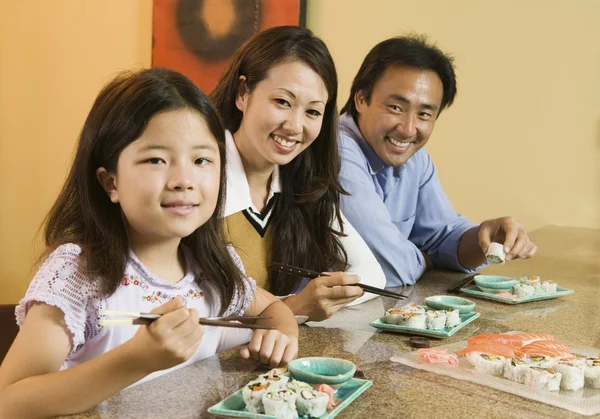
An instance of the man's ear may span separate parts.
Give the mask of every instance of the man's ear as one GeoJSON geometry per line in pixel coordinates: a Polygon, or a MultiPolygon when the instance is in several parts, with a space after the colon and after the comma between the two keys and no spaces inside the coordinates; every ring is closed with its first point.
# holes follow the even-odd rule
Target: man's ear
{"type": "Polygon", "coordinates": [[[354,97],[354,101],[355,107],[358,113],[360,113],[364,110],[367,105],[368,107],[368,102],[362,90],[360,90],[355,93],[354,97]]]}
{"type": "Polygon", "coordinates": [[[96,177],[104,190],[107,194],[112,203],[118,203],[119,201],[117,186],[117,181],[116,174],[108,171],[103,167],[101,167],[96,170],[96,177]]]}
{"type": "Polygon", "coordinates": [[[248,91],[247,80],[243,75],[239,77],[236,98],[236,106],[240,111],[244,112],[246,107],[249,90],[248,91]]]}

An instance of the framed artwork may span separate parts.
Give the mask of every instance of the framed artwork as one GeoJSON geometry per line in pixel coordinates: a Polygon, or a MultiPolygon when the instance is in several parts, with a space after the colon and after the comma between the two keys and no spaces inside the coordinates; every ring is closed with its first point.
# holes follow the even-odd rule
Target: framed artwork
{"type": "Polygon", "coordinates": [[[205,93],[210,94],[216,85],[222,73],[228,65],[233,54],[241,44],[255,33],[271,27],[283,25],[294,25],[305,26],[306,14],[306,0],[153,0],[153,31],[152,66],[171,68],[184,74],[194,81],[205,93]]]}

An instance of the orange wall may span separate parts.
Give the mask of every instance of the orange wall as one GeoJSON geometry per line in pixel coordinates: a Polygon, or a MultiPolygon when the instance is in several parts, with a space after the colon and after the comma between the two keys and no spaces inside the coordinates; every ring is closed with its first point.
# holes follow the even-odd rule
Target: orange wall
{"type": "Polygon", "coordinates": [[[66,175],[79,131],[93,101],[99,90],[118,70],[151,65],[151,36],[152,2],[148,0],[89,0],[83,1],[63,0],[39,1],[29,0],[0,1],[0,303],[15,303],[22,297],[31,278],[31,268],[35,253],[40,248],[36,233],[46,213],[52,204],[66,175]]]}

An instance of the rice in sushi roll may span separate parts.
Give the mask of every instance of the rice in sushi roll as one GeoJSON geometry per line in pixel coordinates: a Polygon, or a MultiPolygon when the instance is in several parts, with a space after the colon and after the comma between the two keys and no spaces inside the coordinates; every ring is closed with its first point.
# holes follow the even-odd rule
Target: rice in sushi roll
{"type": "Polygon", "coordinates": [[[293,379],[287,384],[287,388],[292,391],[298,394],[303,390],[312,390],[313,388],[310,384],[293,379]]]}
{"type": "Polygon", "coordinates": [[[410,303],[400,308],[404,311],[409,312],[420,313],[424,313],[427,311],[426,310],[425,306],[414,304],[416,303],[410,303]]]}
{"type": "Polygon", "coordinates": [[[425,324],[427,329],[436,330],[444,329],[446,326],[446,312],[441,310],[428,310],[425,315],[425,324]]]}
{"type": "Polygon", "coordinates": [[[410,312],[404,312],[401,316],[398,323],[400,325],[413,328],[425,329],[426,325],[426,315],[422,313],[410,312]]]}
{"type": "Polygon", "coordinates": [[[250,382],[243,388],[242,393],[243,399],[245,403],[248,410],[253,413],[264,413],[264,408],[262,400],[262,397],[266,392],[270,385],[266,380],[261,379],[257,379],[250,382]]]}
{"type": "Polygon", "coordinates": [[[446,317],[446,327],[448,328],[452,328],[459,325],[461,322],[460,316],[459,314],[459,310],[454,308],[449,308],[445,311],[446,317]]]}
{"type": "Polygon", "coordinates": [[[537,366],[543,368],[547,368],[554,369],[560,360],[560,359],[556,358],[552,358],[545,356],[530,356],[529,359],[534,366],[537,366]]]}
{"type": "Polygon", "coordinates": [[[289,380],[289,375],[286,373],[278,369],[274,369],[257,377],[266,381],[275,389],[280,388],[286,388],[286,385],[289,380]]]}
{"type": "Polygon", "coordinates": [[[534,286],[537,285],[538,285],[542,282],[541,281],[539,276],[528,276],[520,278],[520,283],[534,286]]]}
{"type": "Polygon", "coordinates": [[[516,358],[506,359],[505,363],[504,368],[503,376],[510,380],[521,384],[525,383],[525,377],[528,369],[533,365],[530,360],[531,359],[526,358],[514,357],[516,358]]]}
{"type": "Polygon", "coordinates": [[[520,297],[524,297],[533,296],[535,292],[534,286],[527,284],[522,283],[515,285],[513,288],[513,293],[519,296],[520,297]]]}
{"type": "Polygon", "coordinates": [[[475,367],[475,371],[479,373],[501,377],[503,376],[503,373],[505,361],[504,357],[475,352],[472,352],[466,355],[468,361],[475,367]]]}
{"type": "Polygon", "coordinates": [[[556,366],[556,371],[562,374],[562,379],[560,383],[560,388],[566,390],[571,390],[575,391],[584,387],[585,367],[585,360],[575,360],[571,361],[560,361],[556,366]]]}
{"type": "Polygon", "coordinates": [[[296,393],[293,392],[287,389],[280,389],[278,390],[268,391],[262,395],[262,402],[264,406],[264,413],[278,418],[287,419],[293,419],[298,417],[296,406],[296,393]]]}
{"type": "Polygon", "coordinates": [[[542,293],[556,293],[557,291],[557,284],[553,281],[548,281],[546,280],[541,282],[542,293]]]}
{"type": "Polygon", "coordinates": [[[496,264],[504,264],[506,257],[504,250],[504,246],[500,243],[492,242],[489,246],[486,254],[486,258],[489,263],[496,264]]]}
{"type": "Polygon", "coordinates": [[[560,372],[556,372],[550,369],[533,366],[528,368],[525,375],[525,385],[529,386],[530,388],[547,391],[557,391],[561,388],[562,375],[560,372]]]}
{"type": "Polygon", "coordinates": [[[319,417],[326,413],[327,405],[329,401],[329,396],[324,393],[316,391],[311,388],[310,390],[306,389],[302,390],[296,397],[296,406],[299,415],[303,417],[319,417]]]}
{"type": "Polygon", "coordinates": [[[393,308],[388,310],[387,310],[386,314],[383,316],[382,321],[387,324],[390,324],[395,325],[399,324],[401,318],[404,313],[403,309],[393,308]]]}
{"type": "Polygon", "coordinates": [[[585,377],[585,382],[591,387],[596,389],[600,388],[600,358],[587,358],[586,363],[584,375],[585,377]]]}

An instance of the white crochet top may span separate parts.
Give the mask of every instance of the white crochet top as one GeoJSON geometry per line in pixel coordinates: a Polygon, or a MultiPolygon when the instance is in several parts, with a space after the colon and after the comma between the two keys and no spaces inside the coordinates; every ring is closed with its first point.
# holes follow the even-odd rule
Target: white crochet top
{"type": "MultiPolygon", "coordinates": [[[[103,297],[97,281],[81,267],[81,248],[73,243],[60,246],[47,258],[34,277],[25,296],[16,308],[17,324],[22,325],[31,304],[36,301],[57,307],[63,312],[66,326],[71,335],[72,349],[61,366],[61,370],[83,363],[116,347],[133,337],[139,326],[119,326],[101,327],[98,323],[104,309],[139,312],[149,312],[156,307],[177,296],[184,296],[186,307],[197,309],[201,317],[217,316],[220,310],[221,303],[214,289],[204,281],[195,281],[192,273],[188,272],[185,277],[175,284],[162,280],[147,270],[137,257],[131,252],[121,284],[115,293],[108,297],[103,297]]],[[[211,356],[218,352],[223,336],[223,328],[209,327],[205,326],[202,341],[196,354],[183,364],[170,369],[153,373],[138,382],[146,381],[173,370],[211,356]]],[[[241,261],[230,245],[229,250],[236,265],[245,275],[245,298],[241,300],[238,292],[224,315],[228,316],[241,315],[249,306],[255,294],[256,285],[253,279],[247,278],[241,261]]]]}

